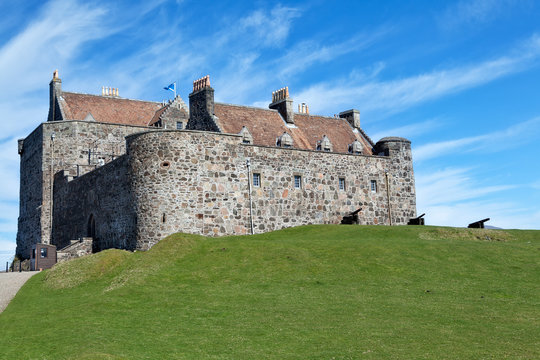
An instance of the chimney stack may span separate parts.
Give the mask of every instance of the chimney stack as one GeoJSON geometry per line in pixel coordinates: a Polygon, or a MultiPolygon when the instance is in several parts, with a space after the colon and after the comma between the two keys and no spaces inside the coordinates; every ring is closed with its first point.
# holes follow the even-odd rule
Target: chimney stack
{"type": "Polygon", "coordinates": [[[185,129],[196,130],[213,131],[220,132],[219,126],[216,122],[214,114],[214,90],[210,85],[210,79],[209,74],[193,82],[193,92],[189,96],[189,102],[190,118],[185,129]]]}
{"type": "Polygon", "coordinates": [[[63,120],[60,107],[56,98],[62,95],[61,79],[59,77],[58,70],[53,71],[53,77],[49,85],[50,87],[50,104],[48,117],[48,121],[63,120]]]}
{"type": "Polygon", "coordinates": [[[272,102],[268,108],[277,110],[286,122],[286,123],[294,125],[294,121],[293,100],[289,96],[288,86],[273,92],[272,95],[272,102]]]}
{"type": "Polygon", "coordinates": [[[339,113],[339,117],[347,120],[353,128],[360,129],[360,111],[356,109],[353,109],[342,112],[339,113]]]}

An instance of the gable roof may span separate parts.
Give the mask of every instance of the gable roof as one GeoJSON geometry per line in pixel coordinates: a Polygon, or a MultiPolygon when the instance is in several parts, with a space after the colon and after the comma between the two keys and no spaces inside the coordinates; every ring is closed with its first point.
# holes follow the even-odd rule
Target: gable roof
{"type": "Polygon", "coordinates": [[[64,120],[84,120],[89,113],[97,122],[143,126],[147,126],[159,109],[163,107],[162,103],[104,96],[74,93],[68,92],[62,92],[61,96],[58,98],[64,114],[64,120]]]}
{"type": "Polygon", "coordinates": [[[289,133],[293,139],[293,148],[315,150],[318,142],[325,134],[332,143],[334,152],[347,153],[349,144],[353,143],[356,138],[364,145],[364,153],[371,154],[373,144],[368,140],[364,138],[361,132],[355,131],[345,119],[312,115],[301,113],[294,113],[295,126],[287,126],[285,122],[277,110],[266,109],[219,103],[215,103],[214,110],[215,114],[218,118],[220,128],[227,133],[238,134],[245,125],[253,137],[253,143],[259,145],[276,146],[276,139],[285,132],[289,133]]]}

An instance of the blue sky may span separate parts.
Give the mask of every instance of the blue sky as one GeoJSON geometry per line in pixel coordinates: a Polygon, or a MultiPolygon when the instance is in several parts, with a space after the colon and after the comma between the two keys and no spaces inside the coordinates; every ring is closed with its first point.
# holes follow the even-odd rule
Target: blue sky
{"type": "Polygon", "coordinates": [[[161,101],[172,95],[161,88],[177,80],[179,93],[186,101],[193,80],[209,73],[217,101],[267,107],[273,91],[287,85],[295,102],[307,102],[311,113],[331,115],[353,107],[361,110],[361,126],[375,140],[392,135],[406,137],[412,141],[419,213],[427,212],[426,224],[465,226],[470,222],[490,216],[490,225],[508,228],[540,228],[540,168],[539,164],[540,114],[540,4],[534,1],[488,0],[444,2],[422,1],[406,2],[324,1],[290,2],[238,1],[234,2],[198,1],[17,1],[0,1],[0,114],[0,268],[14,251],[18,210],[18,181],[19,163],[16,140],[25,136],[46,119],[48,107],[48,84],[55,69],[59,70],[64,90],[98,94],[103,86],[118,87],[122,97],[161,101]]]}

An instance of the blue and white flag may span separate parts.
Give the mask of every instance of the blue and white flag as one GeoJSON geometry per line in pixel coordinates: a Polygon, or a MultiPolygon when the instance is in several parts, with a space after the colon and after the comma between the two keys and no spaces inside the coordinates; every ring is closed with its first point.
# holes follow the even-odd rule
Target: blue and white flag
{"type": "Polygon", "coordinates": [[[174,93],[174,97],[176,97],[176,82],[175,82],[173,83],[172,83],[163,89],[168,90],[173,92],[174,93]]]}

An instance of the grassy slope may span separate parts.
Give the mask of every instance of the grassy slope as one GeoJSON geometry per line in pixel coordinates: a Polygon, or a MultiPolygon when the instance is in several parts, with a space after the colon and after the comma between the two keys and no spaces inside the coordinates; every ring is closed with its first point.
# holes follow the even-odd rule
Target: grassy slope
{"type": "Polygon", "coordinates": [[[222,359],[297,359],[464,358],[525,359],[540,358],[540,232],[454,229],[429,227],[308,226],[255,236],[212,238],[181,234],[168,237],[146,253],[111,250],[62,264],[31,278],[0,317],[0,357],[8,359],[120,359],[199,358],[222,359]]]}

